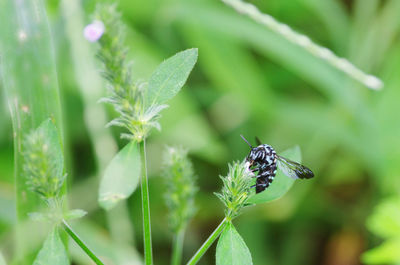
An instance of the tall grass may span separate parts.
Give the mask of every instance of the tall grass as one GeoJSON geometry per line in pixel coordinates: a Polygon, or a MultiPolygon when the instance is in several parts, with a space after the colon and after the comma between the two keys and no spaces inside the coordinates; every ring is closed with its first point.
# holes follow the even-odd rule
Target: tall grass
{"type": "Polygon", "coordinates": [[[0,15],[6,23],[1,23],[0,30],[1,38],[0,43],[1,65],[1,75],[5,92],[11,115],[13,127],[14,157],[14,175],[16,194],[17,222],[16,233],[16,259],[23,264],[29,263],[29,256],[36,250],[29,247],[31,239],[26,235],[27,231],[22,228],[27,221],[28,213],[36,211],[41,207],[37,197],[29,191],[23,171],[23,159],[24,147],[22,143],[26,135],[46,119],[51,118],[56,125],[61,135],[62,132],[61,108],[54,53],[54,49],[44,4],[42,1],[27,1],[2,1],[0,8],[0,15]]]}

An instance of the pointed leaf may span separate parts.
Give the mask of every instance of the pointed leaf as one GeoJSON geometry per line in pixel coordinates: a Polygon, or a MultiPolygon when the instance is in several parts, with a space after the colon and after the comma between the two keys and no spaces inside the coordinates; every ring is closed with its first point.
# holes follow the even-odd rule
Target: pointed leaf
{"type": "Polygon", "coordinates": [[[137,143],[132,141],[124,147],[112,160],[106,169],[100,184],[99,195],[99,203],[101,207],[108,210],[115,206],[120,200],[128,198],[135,190],[138,184],[140,172],[140,158],[137,143]]]}
{"type": "Polygon", "coordinates": [[[155,105],[164,104],[168,100],[174,97],[179,91],[186,81],[197,60],[198,50],[193,48],[178,53],[166,60],[158,66],[151,76],[144,96],[145,108],[155,105]]]}
{"type": "Polygon", "coordinates": [[[361,259],[364,264],[399,264],[400,260],[400,251],[399,253],[400,245],[400,238],[396,238],[396,239],[386,241],[377,247],[374,248],[362,254],[361,259]]]}
{"type": "Polygon", "coordinates": [[[39,252],[33,264],[34,265],[47,265],[51,264],[64,265],[70,265],[68,258],[65,248],[60,238],[58,233],[57,228],[54,228],[45,241],[42,248],[39,252]]]}
{"type": "MultiPolygon", "coordinates": [[[[254,195],[250,198],[248,202],[254,204],[262,203],[271,201],[279,198],[283,196],[291,187],[296,180],[287,176],[278,168],[276,176],[274,180],[268,188],[264,191],[260,193],[254,195]]],[[[292,148],[285,151],[280,154],[284,157],[299,163],[301,163],[301,152],[299,147],[297,146],[292,148]]]]}
{"type": "Polygon", "coordinates": [[[81,218],[87,214],[87,212],[81,209],[72,209],[74,210],[70,210],[64,214],[64,219],[69,220],[77,219],[81,218]]]}
{"type": "Polygon", "coordinates": [[[218,242],[216,250],[216,265],[252,265],[252,260],[250,252],[244,241],[234,227],[232,223],[228,223],[224,229],[218,242]]]}
{"type": "Polygon", "coordinates": [[[367,220],[366,224],[369,230],[375,234],[380,236],[384,238],[395,237],[400,238],[400,199],[397,197],[393,197],[382,201],[379,205],[375,207],[373,214],[367,220]]]}

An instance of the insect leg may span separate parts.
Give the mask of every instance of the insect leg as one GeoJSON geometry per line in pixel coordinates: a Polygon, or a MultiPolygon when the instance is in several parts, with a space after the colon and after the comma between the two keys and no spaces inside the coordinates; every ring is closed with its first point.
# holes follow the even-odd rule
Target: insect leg
{"type": "Polygon", "coordinates": [[[259,175],[261,168],[259,165],[254,165],[253,168],[249,168],[249,170],[253,173],[252,176],[253,178],[257,178],[259,175]],[[257,173],[257,174],[254,173],[258,172],[257,173]]]}
{"type": "Polygon", "coordinates": [[[257,193],[264,191],[267,187],[268,189],[269,184],[269,180],[265,177],[261,176],[257,178],[256,183],[256,193],[257,193]]]}

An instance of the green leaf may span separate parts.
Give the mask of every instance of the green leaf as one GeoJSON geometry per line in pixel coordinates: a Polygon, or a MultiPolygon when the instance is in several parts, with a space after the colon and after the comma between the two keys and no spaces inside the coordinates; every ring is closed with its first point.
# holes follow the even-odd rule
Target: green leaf
{"type": "Polygon", "coordinates": [[[112,160],[105,170],[105,173],[100,183],[99,196],[99,202],[100,206],[107,210],[111,209],[113,207],[121,200],[128,198],[135,190],[138,184],[140,173],[140,162],[141,164],[137,143],[132,141],[124,147],[112,160]]]}
{"type": "Polygon", "coordinates": [[[252,260],[251,255],[249,250],[245,243],[231,222],[229,222],[224,229],[218,242],[216,250],[216,265],[252,265],[252,260]]]}
{"type": "Polygon", "coordinates": [[[390,199],[386,199],[375,208],[373,214],[368,218],[367,222],[367,226],[371,232],[375,233],[375,234],[385,238],[394,236],[400,237],[400,199],[396,197],[390,199]]]}
{"type": "MultiPolygon", "coordinates": [[[[284,195],[291,187],[295,181],[295,179],[285,176],[278,166],[278,168],[276,176],[274,180],[268,188],[263,192],[254,195],[250,198],[248,202],[254,204],[262,203],[267,202],[278,199],[284,195]]],[[[299,147],[297,146],[292,148],[285,151],[280,154],[284,157],[300,163],[301,163],[301,152],[299,147]]]]}
{"type": "Polygon", "coordinates": [[[362,254],[361,259],[363,263],[368,264],[398,264],[400,261],[400,238],[396,238],[398,239],[390,240],[385,242],[379,246],[368,251],[362,254]]]}
{"type": "Polygon", "coordinates": [[[64,214],[64,219],[69,220],[77,219],[81,218],[87,214],[87,212],[81,209],[72,209],[74,210],[69,210],[68,212],[64,214]]]}
{"type": "MultiPolygon", "coordinates": [[[[5,99],[8,103],[13,124],[14,158],[14,164],[16,213],[17,223],[23,223],[28,218],[28,212],[39,211],[39,196],[29,191],[24,172],[24,151],[23,141],[28,133],[37,128],[45,120],[51,117],[61,133],[61,108],[56,68],[54,44],[50,34],[50,27],[46,12],[46,6],[44,1],[0,1],[0,18],[8,23],[0,23],[0,44],[1,64],[0,71],[2,87],[4,91],[5,99]]],[[[26,251],[30,249],[30,245],[23,230],[22,226],[16,226],[16,243],[19,247],[15,249],[15,256],[22,257],[21,264],[33,264],[26,251]]]]}
{"type": "Polygon", "coordinates": [[[147,89],[144,96],[144,104],[146,109],[151,106],[163,104],[177,94],[186,81],[197,60],[198,55],[198,51],[195,47],[178,53],[161,63],[152,74],[149,81],[147,89]]]}
{"type": "Polygon", "coordinates": [[[39,252],[33,264],[34,265],[47,265],[51,264],[64,265],[70,265],[68,258],[67,253],[58,233],[57,228],[54,228],[45,241],[42,248],[39,252]]]}

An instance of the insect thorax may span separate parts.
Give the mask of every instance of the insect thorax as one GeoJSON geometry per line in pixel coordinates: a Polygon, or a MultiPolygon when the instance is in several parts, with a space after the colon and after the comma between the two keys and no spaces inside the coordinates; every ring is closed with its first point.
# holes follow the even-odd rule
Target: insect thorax
{"type": "Polygon", "coordinates": [[[249,155],[248,156],[248,161],[252,162],[261,166],[268,166],[276,163],[276,153],[274,149],[269,145],[265,144],[262,144],[252,149],[249,155]]]}
{"type": "Polygon", "coordinates": [[[261,192],[267,188],[273,180],[276,174],[277,165],[276,158],[276,152],[271,146],[266,144],[262,144],[252,149],[247,158],[247,159],[252,165],[252,169],[258,172],[256,176],[257,180],[256,181],[256,193],[261,192]]]}

